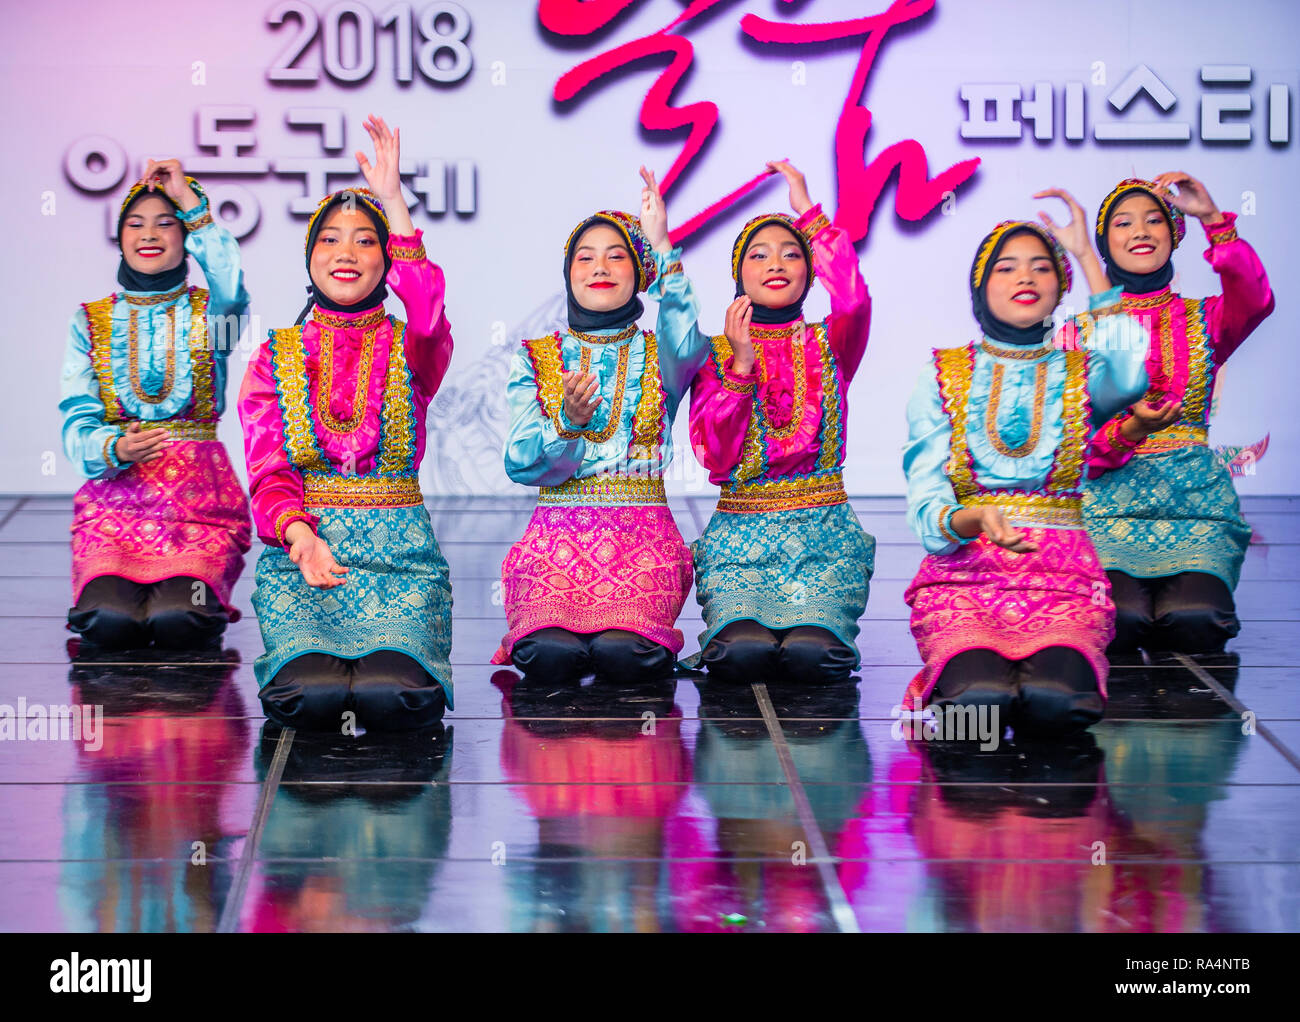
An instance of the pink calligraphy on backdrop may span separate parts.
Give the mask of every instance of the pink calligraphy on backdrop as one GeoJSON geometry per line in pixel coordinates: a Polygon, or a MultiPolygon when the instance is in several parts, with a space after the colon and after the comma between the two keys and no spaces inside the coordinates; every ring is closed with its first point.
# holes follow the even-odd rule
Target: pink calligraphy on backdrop
{"type": "MultiPolygon", "coordinates": [[[[920,221],[977,171],[979,158],[961,161],[931,178],[925,149],[912,138],[891,144],[868,162],[865,149],[872,122],[872,112],[864,105],[867,81],[875,58],[890,29],[926,14],[934,7],[934,0],[895,0],[883,13],[843,21],[801,24],[772,21],[747,13],[738,21],[742,32],[758,43],[795,46],[826,43],[862,37],[862,46],[835,130],[837,205],[834,221],[856,241],[866,237],[881,192],[897,169],[895,211],[903,220],[920,221]]],[[[610,73],[642,59],[668,56],[669,63],[647,90],[639,112],[639,124],[650,132],[688,129],[685,144],[660,183],[665,197],[700,154],[719,120],[718,106],[709,100],[674,106],[671,98],[693,63],[694,44],[676,33],[709,10],[732,0],[692,0],[674,20],[657,32],[614,47],[573,67],[557,80],[552,94],[559,103],[577,99],[610,73]]],[[[610,25],[623,11],[645,0],[539,0],[538,17],[544,28],[559,36],[586,37],[610,25]]],[[[680,243],[763,183],[770,176],[766,172],[742,184],[672,231],[672,242],[680,243]]]]}

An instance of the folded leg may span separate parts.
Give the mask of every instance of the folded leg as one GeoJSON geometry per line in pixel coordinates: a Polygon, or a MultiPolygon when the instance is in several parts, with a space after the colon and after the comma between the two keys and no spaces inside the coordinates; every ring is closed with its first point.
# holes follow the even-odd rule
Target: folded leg
{"type": "Polygon", "coordinates": [[[344,719],[343,714],[350,706],[349,692],[352,673],[352,662],[329,654],[312,652],[304,654],[287,662],[258,694],[268,718],[286,727],[316,731],[341,731],[344,719]]]}
{"type": "Polygon", "coordinates": [[[513,664],[527,676],[549,677],[558,680],[581,677],[592,670],[588,637],[559,627],[550,627],[533,632],[520,639],[514,644],[511,656],[513,664]]]}
{"type": "Polygon", "coordinates": [[[1155,593],[1152,635],[1148,649],[1195,654],[1221,653],[1227,641],[1239,633],[1240,625],[1232,592],[1222,580],[1205,572],[1188,571],[1159,580],[1163,583],[1155,593]]]}
{"type": "Polygon", "coordinates": [[[148,645],[149,638],[145,623],[147,599],[150,587],[118,576],[107,575],[94,578],[84,587],[75,607],[68,612],[68,625],[87,642],[105,649],[138,649],[148,645]]]}
{"type": "Polygon", "coordinates": [[[1054,645],[1018,662],[1020,699],[1013,725],[1018,734],[1033,736],[1056,736],[1081,731],[1101,719],[1104,705],[1095,671],[1086,658],[1075,649],[1054,645]]]}
{"type": "Polygon", "coordinates": [[[228,615],[206,583],[192,577],[180,576],[155,583],[151,588],[146,609],[148,630],[156,646],[176,650],[201,650],[215,645],[228,624],[228,615]]]}
{"type": "Polygon", "coordinates": [[[1138,649],[1146,646],[1150,637],[1154,618],[1153,580],[1137,579],[1123,572],[1111,570],[1106,573],[1111,585],[1113,601],[1116,607],[1115,636],[1107,650],[1108,655],[1135,653],[1138,649]]]}
{"type": "Polygon", "coordinates": [[[786,630],[781,639],[779,660],[781,669],[789,679],[796,682],[833,684],[847,681],[853,669],[856,653],[842,642],[829,630],[815,626],[801,626],[786,630]]]}
{"type": "Polygon", "coordinates": [[[931,694],[928,706],[940,709],[949,706],[987,706],[996,711],[1001,724],[1011,721],[1018,699],[1015,664],[991,649],[977,648],[964,651],[952,657],[943,668],[931,694]]]}
{"type": "Polygon", "coordinates": [[[357,724],[368,731],[407,731],[429,727],[442,719],[446,704],[443,687],[417,661],[405,653],[389,650],[378,650],[354,661],[351,684],[352,703],[357,714],[357,724]]]}
{"type": "Polygon", "coordinates": [[[619,682],[636,683],[666,676],[671,673],[675,664],[675,657],[669,649],[635,632],[617,629],[609,629],[592,635],[589,646],[596,676],[619,682]]]}
{"type": "Polygon", "coordinates": [[[725,682],[747,684],[757,681],[767,681],[780,670],[780,637],[763,625],[753,620],[744,619],[730,623],[714,635],[703,652],[702,662],[712,678],[725,682]]]}

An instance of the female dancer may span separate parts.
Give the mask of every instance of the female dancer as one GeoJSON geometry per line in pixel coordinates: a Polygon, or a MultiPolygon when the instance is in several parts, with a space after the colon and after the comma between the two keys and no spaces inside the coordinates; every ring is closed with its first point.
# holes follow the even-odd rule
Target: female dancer
{"type": "Polygon", "coordinates": [[[67,624],[92,649],[157,647],[180,650],[210,646],[239,614],[230,599],[250,543],[249,506],[224,447],[216,438],[217,421],[224,410],[229,343],[214,343],[211,335],[236,338],[248,303],[236,240],[213,218],[203,189],[171,159],[148,164],[142,178],[130,189],[119,211],[117,238],[122,256],[116,278],[124,290],[82,305],[72,319],[62,374],[61,403],[64,450],[87,481],[76,494],[72,529],[73,601],[67,624]],[[195,255],[208,289],[186,286],[188,254],[195,255]]]}
{"type": "Polygon", "coordinates": [[[337,729],[348,711],[366,729],[405,730],[434,725],[451,703],[449,575],[419,491],[418,470],[425,444],[424,415],[451,361],[452,337],[443,307],[444,275],[428,258],[402,198],[398,173],[400,135],[372,116],[364,124],[375,146],[375,163],[356,153],[370,189],[345,189],[323,198],[309,222],[305,249],[311,296],[299,322],[313,309],[306,325],[271,332],[245,377],[240,400],[255,524],[266,547],[258,560],[254,601],[267,651],[254,664],[263,706],[272,721],[298,728],[337,729]],[[404,303],[407,322],[384,315],[386,282],[404,303]]]}
{"type": "Polygon", "coordinates": [[[762,215],[747,223],[733,246],[732,271],[737,297],[727,311],[725,338],[715,338],[711,358],[692,384],[690,427],[693,449],[722,490],[717,509],[694,548],[698,599],[707,626],[700,638],[701,652],[688,660],[722,679],[746,682],[779,671],[797,681],[843,681],[860,662],[855,642],[874,567],[874,539],[861,528],[843,489],[848,387],[864,355],[872,306],[851,241],[811,202],[803,175],[785,161],[767,164],[786,178],[796,219],[780,213],[762,215]],[[831,314],[824,323],[807,324],[802,306],[816,276],[831,294],[831,314]]]}
{"type": "Polygon", "coordinates": [[[696,326],[697,303],[680,261],[680,249],[670,246],[665,207],[653,174],[643,169],[641,220],[620,212],[602,211],[579,222],[566,243],[564,269],[568,301],[568,330],[524,343],[513,364],[507,391],[512,420],[504,452],[506,471],[516,482],[540,487],[539,502],[522,539],[511,547],[502,568],[508,631],[491,662],[512,663],[526,673],[573,679],[589,673],[633,682],[669,673],[684,642],[675,622],[692,582],[690,558],[666,501],[662,474],[672,455],[672,424],[684,391],[706,356],[707,339],[696,326]],[[641,331],[636,324],[643,307],[636,293],[646,290],[659,304],[656,332],[641,331]]]}
{"type": "Polygon", "coordinates": [[[1093,439],[1088,458],[1089,485],[1084,496],[1084,520],[1112,586],[1118,615],[1112,653],[1132,653],[1139,649],[1216,654],[1240,629],[1233,597],[1251,531],[1241,516],[1230,474],[1207,446],[1207,426],[1216,371],[1275,307],[1265,271],[1253,249],[1236,234],[1236,214],[1220,212],[1202,183],[1181,172],[1169,172],[1151,181],[1123,180],[1102,203],[1096,223],[1098,245],[1111,279],[1123,287],[1123,307],[1146,327],[1152,337],[1146,366],[1152,385],[1148,396],[1106,423],[1093,439]],[[1184,213],[1200,219],[1210,245],[1204,256],[1221,278],[1224,293],[1205,299],[1185,299],[1171,290],[1173,251],[1185,235],[1184,213]]]}
{"type": "Polygon", "coordinates": [[[909,441],[904,450],[909,522],[929,553],[906,592],[912,630],[925,665],[909,687],[904,707],[986,705],[996,709],[1000,731],[1008,722],[1020,733],[1056,734],[1086,727],[1102,716],[1108,667],[1104,651],[1113,634],[1114,609],[1104,574],[1081,523],[1079,492],[1088,437],[1097,426],[1146,390],[1145,341],[1136,323],[1119,314],[1118,291],[1111,288],[1089,243],[1083,212],[1067,193],[1054,189],[1036,195],[1061,197],[1073,215],[1066,227],[1021,221],[1002,222],[980,244],[969,276],[973,310],[984,334],[980,342],[934,352],[932,364],[922,375],[908,405],[909,441]],[[1071,272],[1062,245],[1080,262],[1093,294],[1094,313],[1069,320],[1054,343],[1045,324],[1070,286],[1071,272]]]}

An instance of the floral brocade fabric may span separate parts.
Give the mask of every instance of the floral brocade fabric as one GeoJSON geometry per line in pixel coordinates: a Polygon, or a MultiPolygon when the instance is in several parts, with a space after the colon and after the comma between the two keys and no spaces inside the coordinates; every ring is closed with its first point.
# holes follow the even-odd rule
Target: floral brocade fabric
{"type": "Polygon", "coordinates": [[[283,547],[265,547],[257,563],[253,602],[267,650],[254,664],[259,687],[264,687],[288,661],[310,652],[320,652],[351,660],[379,650],[394,650],[411,656],[444,687],[449,708],[453,705],[450,661],[452,600],[448,566],[435,539],[427,508],[421,506],[387,509],[309,508],[321,520],[316,533],[328,543],[339,565],[349,568],[344,585],[325,589],[310,587],[283,547]]]}
{"type": "Polygon", "coordinates": [[[249,550],[251,538],[248,503],[224,446],[219,441],[175,440],[164,446],[161,458],[132,465],[130,470],[113,477],[88,480],[76,493],[72,528],[73,600],[74,605],[88,583],[99,576],[114,575],[145,584],[185,575],[206,582],[234,622],[241,615],[231,604],[231,591],[243,568],[243,554],[249,550]]]}
{"type": "Polygon", "coordinates": [[[1204,444],[1153,454],[1141,454],[1090,483],[1084,495],[1083,510],[1085,524],[1105,569],[1118,570],[1136,578],[1158,578],[1195,570],[1219,577],[1231,590],[1236,587],[1252,530],[1241,517],[1238,498],[1229,473],[1204,444]]]}
{"type": "MultiPolygon", "coordinates": [[[[692,546],[697,568],[697,599],[703,609],[706,628],[700,637],[701,651],[721,628],[737,620],[754,620],[774,631],[814,625],[830,631],[849,648],[856,650],[855,641],[859,631],[858,620],[865,611],[874,567],[875,539],[863,530],[849,503],[765,513],[715,513],[701,537],[692,546]]],[[[702,654],[686,659],[687,666],[696,666],[702,654]]]]}
{"type": "Polygon", "coordinates": [[[583,635],[616,628],[637,633],[677,653],[683,646],[682,632],[674,627],[692,583],[692,560],[671,513],[666,506],[540,506],[535,509],[522,538],[511,547],[502,567],[505,613],[509,629],[491,663],[508,664],[515,643],[528,634],[549,627],[560,627],[583,635]]]}
{"type": "Polygon", "coordinates": [[[1074,648],[1091,663],[1105,697],[1109,663],[1104,652],[1114,635],[1114,610],[1109,583],[1087,534],[1081,529],[1022,527],[1027,538],[1039,547],[1035,552],[1021,554],[1002,548],[982,536],[951,554],[926,556],[904,596],[911,609],[910,627],[925,665],[909,686],[903,707],[921,710],[950,658],[969,649],[988,648],[1008,659],[1021,660],[1053,645],[1074,648]]]}

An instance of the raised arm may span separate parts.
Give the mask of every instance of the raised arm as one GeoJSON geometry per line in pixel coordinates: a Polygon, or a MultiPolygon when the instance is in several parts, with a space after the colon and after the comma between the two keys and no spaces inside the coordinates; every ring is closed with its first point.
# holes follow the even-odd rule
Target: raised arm
{"type": "Polygon", "coordinates": [[[428,398],[433,398],[445,375],[453,353],[453,340],[444,305],[445,279],[441,268],[429,261],[422,240],[422,232],[414,229],[412,235],[390,235],[388,249],[393,262],[386,281],[404,305],[406,317],[405,351],[415,381],[428,398]]]}
{"type": "Polygon", "coordinates": [[[829,341],[833,352],[842,369],[846,382],[854,376],[861,362],[868,342],[871,318],[871,299],[860,269],[857,253],[847,233],[829,222],[819,205],[813,205],[799,217],[795,225],[808,240],[812,249],[815,273],[830,296],[831,312],[828,321],[829,341]]]}

